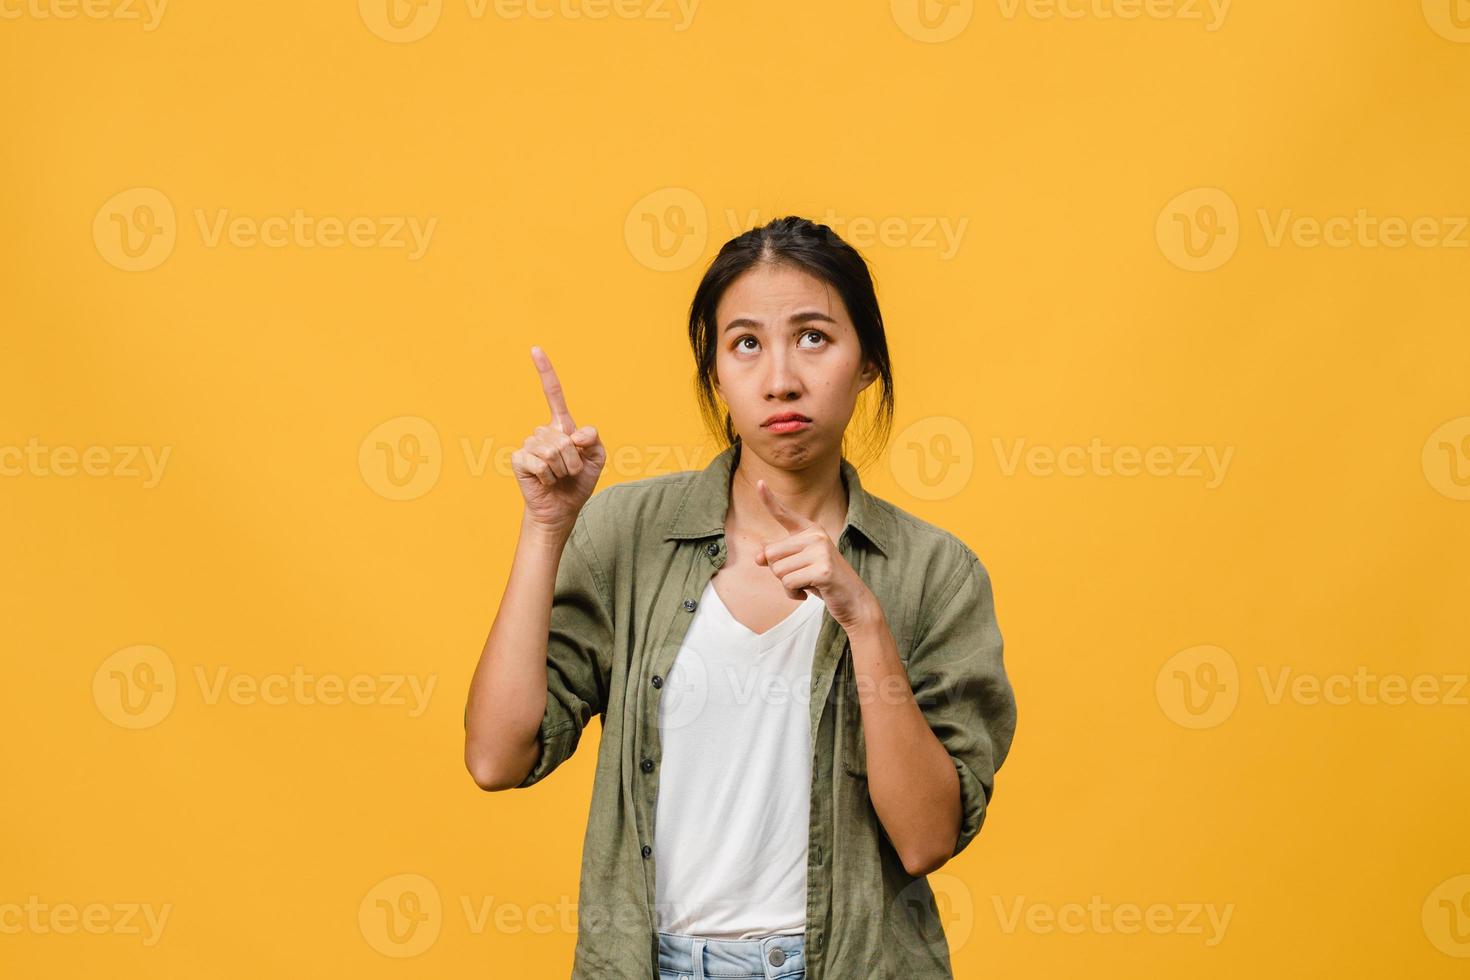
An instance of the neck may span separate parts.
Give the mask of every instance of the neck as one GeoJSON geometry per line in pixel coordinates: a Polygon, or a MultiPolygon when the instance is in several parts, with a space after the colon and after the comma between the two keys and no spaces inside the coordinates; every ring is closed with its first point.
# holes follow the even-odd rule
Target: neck
{"type": "Polygon", "coordinates": [[[847,513],[847,489],[841,475],[840,457],[836,455],[817,460],[800,469],[785,469],[769,464],[748,450],[741,442],[731,482],[731,510],[742,525],[765,530],[770,537],[783,536],[787,533],[769,512],[759,497],[755,481],[762,480],[787,508],[824,527],[841,529],[847,513]]]}

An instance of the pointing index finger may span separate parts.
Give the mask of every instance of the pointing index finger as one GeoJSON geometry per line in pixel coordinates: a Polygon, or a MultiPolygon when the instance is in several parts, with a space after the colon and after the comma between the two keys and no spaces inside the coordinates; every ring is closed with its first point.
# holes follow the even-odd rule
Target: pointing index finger
{"type": "Polygon", "coordinates": [[[785,529],[794,532],[804,529],[807,525],[806,521],[786,508],[775,496],[762,478],[756,482],[758,494],[768,510],[785,529]]]}
{"type": "Polygon", "coordinates": [[[531,348],[533,361],[537,368],[545,397],[552,413],[554,423],[567,434],[574,433],[576,427],[566,403],[560,381],[548,357],[538,345],[531,348]]]}

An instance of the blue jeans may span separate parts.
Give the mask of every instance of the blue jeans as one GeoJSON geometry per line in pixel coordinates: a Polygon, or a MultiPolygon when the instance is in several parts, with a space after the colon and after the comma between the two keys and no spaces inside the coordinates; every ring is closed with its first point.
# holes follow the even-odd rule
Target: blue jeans
{"type": "Polygon", "coordinates": [[[658,932],[658,980],[724,980],[729,977],[744,980],[805,980],[804,938],[802,934],[779,935],[739,940],[717,939],[658,932]]]}

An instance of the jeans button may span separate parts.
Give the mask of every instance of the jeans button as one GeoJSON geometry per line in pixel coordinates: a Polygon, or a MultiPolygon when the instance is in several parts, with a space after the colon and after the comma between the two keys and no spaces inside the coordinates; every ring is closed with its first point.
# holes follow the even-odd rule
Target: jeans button
{"type": "Polygon", "coordinates": [[[779,948],[771,948],[768,958],[771,965],[779,967],[785,962],[785,954],[783,950],[779,948]]]}

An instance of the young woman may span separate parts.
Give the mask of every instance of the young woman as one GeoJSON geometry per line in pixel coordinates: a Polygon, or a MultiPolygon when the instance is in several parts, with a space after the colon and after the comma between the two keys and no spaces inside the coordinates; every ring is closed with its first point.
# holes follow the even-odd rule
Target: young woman
{"type": "Polygon", "coordinates": [[[826,226],[786,216],[725,243],[696,290],[688,319],[701,412],[725,447],[706,468],[624,482],[592,495],[607,456],[596,429],[575,424],[555,372],[540,348],[531,349],[552,417],[511,458],[526,503],[512,573],[470,686],[466,715],[465,764],[484,790],[528,787],[569,759],[594,713],[603,727],[582,861],[573,980],[730,977],[815,980],[952,978],[950,953],[927,878],[978,835],[1017,720],[986,568],[960,539],[867,492],[843,449],[860,396],[878,381],[873,444],[880,446],[893,422],[893,384],[882,319],[865,260],[826,226]]]}

